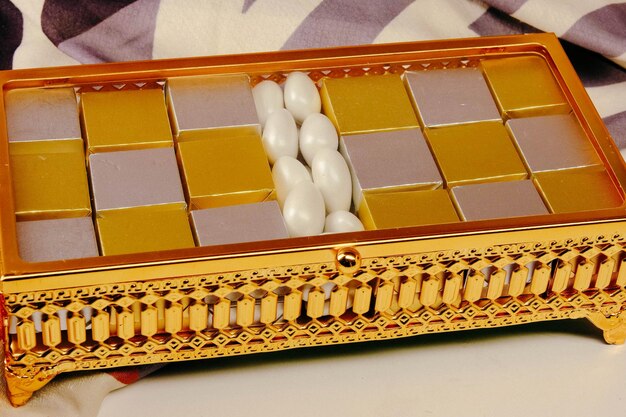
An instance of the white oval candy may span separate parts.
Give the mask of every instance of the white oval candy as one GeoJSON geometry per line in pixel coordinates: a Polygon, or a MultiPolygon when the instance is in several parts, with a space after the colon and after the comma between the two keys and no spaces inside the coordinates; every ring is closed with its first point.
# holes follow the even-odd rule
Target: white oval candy
{"type": "Polygon", "coordinates": [[[276,191],[276,195],[279,205],[283,208],[285,199],[289,193],[299,182],[304,181],[312,182],[311,175],[306,167],[298,160],[289,156],[283,156],[276,161],[272,169],[272,177],[276,191]]]}
{"type": "Polygon", "coordinates": [[[307,164],[311,165],[316,153],[321,149],[328,149],[337,150],[338,146],[338,135],[334,126],[328,117],[320,113],[315,113],[308,116],[302,124],[299,134],[299,139],[300,151],[307,164]]]}
{"type": "Polygon", "coordinates": [[[324,230],[325,233],[337,233],[350,232],[363,231],[364,227],[359,218],[350,212],[346,211],[336,211],[329,214],[326,218],[324,230]]]}
{"type": "Polygon", "coordinates": [[[327,149],[322,149],[317,152],[312,164],[312,176],[314,184],[318,187],[324,198],[326,208],[328,213],[340,210],[347,211],[350,209],[352,193],[352,185],[350,173],[346,163],[341,154],[335,150],[327,149]]]}
{"type": "Polygon", "coordinates": [[[293,72],[287,76],[284,87],[284,100],[285,106],[292,114],[297,122],[301,123],[305,120],[307,116],[313,113],[319,113],[321,110],[321,101],[319,93],[315,84],[307,75],[301,72],[293,72]]]}
{"type": "Polygon", "coordinates": [[[262,140],[265,151],[271,164],[274,164],[280,157],[285,156],[297,157],[298,151],[298,131],[294,120],[290,112],[285,109],[278,109],[271,113],[268,117],[263,131],[262,140]]]}
{"type": "Polygon", "coordinates": [[[288,195],[283,206],[283,215],[290,237],[318,235],[323,232],[325,220],[325,213],[324,200],[320,192],[313,183],[306,181],[302,181],[295,186],[288,195]]]}
{"type": "Polygon", "coordinates": [[[255,86],[252,90],[254,100],[257,113],[261,126],[265,125],[267,118],[273,111],[284,108],[283,92],[280,86],[276,82],[269,80],[264,80],[255,86]]]}

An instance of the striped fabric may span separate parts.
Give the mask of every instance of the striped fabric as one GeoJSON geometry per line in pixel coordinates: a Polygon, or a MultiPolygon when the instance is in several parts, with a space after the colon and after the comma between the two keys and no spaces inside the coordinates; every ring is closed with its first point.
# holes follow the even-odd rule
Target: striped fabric
{"type": "MultiPolygon", "coordinates": [[[[387,1],[371,0],[112,0],[108,1],[88,0],[0,0],[0,68],[5,69],[233,53],[445,38],[482,36],[547,31],[557,33],[593,101],[619,146],[626,149],[626,3],[607,0],[394,0],[387,1]]],[[[0,388],[0,413],[3,417],[20,416],[96,416],[102,399],[108,392],[123,387],[157,368],[157,366],[103,373],[77,374],[58,378],[41,391],[24,408],[11,409],[0,388]]]]}

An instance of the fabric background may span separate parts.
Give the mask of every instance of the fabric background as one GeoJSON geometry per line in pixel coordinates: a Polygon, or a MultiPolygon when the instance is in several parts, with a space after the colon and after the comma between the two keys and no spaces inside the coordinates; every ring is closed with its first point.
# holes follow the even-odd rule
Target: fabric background
{"type": "MultiPolygon", "coordinates": [[[[0,0],[0,68],[5,69],[166,58],[389,42],[526,33],[542,31],[554,32],[562,39],[562,43],[588,92],[618,145],[626,148],[626,2],[599,0],[393,0],[231,0],[227,1],[179,0],[0,0]]],[[[62,375],[36,394],[26,406],[16,409],[10,407],[4,393],[4,387],[0,387],[0,416],[96,416],[102,400],[107,393],[120,388],[155,370],[158,365],[108,372],[62,375]]]]}

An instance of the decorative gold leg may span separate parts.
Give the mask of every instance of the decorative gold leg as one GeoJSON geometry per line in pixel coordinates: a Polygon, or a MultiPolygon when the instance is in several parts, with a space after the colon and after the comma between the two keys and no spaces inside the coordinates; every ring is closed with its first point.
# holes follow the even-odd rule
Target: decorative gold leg
{"type": "Polygon", "coordinates": [[[26,376],[18,376],[9,369],[5,369],[5,375],[7,386],[8,398],[13,406],[18,407],[25,404],[30,399],[34,392],[38,390],[44,386],[55,377],[58,373],[57,371],[45,369],[37,372],[37,373],[26,376]]]}
{"type": "Polygon", "coordinates": [[[626,311],[621,311],[621,312],[608,317],[599,312],[594,312],[589,314],[588,318],[593,324],[604,332],[605,341],[610,344],[624,344],[626,340],[626,311]]]}

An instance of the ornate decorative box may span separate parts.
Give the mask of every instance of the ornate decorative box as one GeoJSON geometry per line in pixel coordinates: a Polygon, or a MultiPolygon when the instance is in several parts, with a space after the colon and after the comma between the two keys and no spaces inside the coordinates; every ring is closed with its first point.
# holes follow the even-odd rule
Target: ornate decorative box
{"type": "Polygon", "coordinates": [[[21,405],[58,373],[224,356],[570,318],[587,318],[601,329],[608,343],[623,343],[626,336],[626,213],[624,201],[626,166],[555,36],[541,34],[81,66],[0,72],[0,218],[1,240],[0,323],[5,355],[4,371],[12,403],[21,405]],[[317,85],[322,109],[339,133],[339,148],[352,175],[354,197],[351,208],[367,230],[289,238],[283,227],[271,173],[260,138],[261,129],[250,91],[264,79],[281,83],[291,71],[304,72],[317,85]],[[236,240],[258,226],[275,234],[236,240]],[[231,219],[223,231],[219,219],[231,219]]]}

